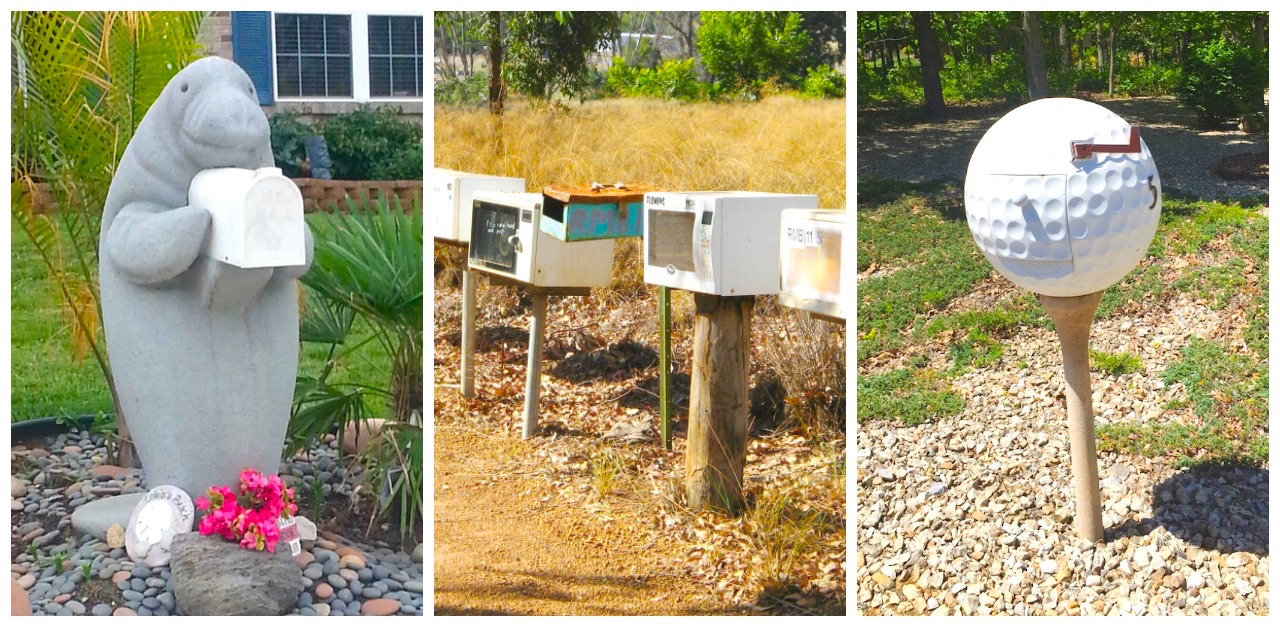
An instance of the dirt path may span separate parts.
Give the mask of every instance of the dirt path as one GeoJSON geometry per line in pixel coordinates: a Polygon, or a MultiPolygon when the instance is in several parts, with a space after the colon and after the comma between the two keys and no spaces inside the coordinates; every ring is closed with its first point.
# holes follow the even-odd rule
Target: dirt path
{"type": "Polygon", "coordinates": [[[656,549],[637,512],[611,511],[612,521],[584,520],[579,509],[562,504],[555,489],[540,479],[495,475],[504,457],[520,453],[523,443],[511,437],[440,425],[435,432],[435,557],[435,614],[440,615],[605,615],[734,614],[750,612],[725,606],[700,585],[687,579],[673,566],[678,561],[656,549]]]}

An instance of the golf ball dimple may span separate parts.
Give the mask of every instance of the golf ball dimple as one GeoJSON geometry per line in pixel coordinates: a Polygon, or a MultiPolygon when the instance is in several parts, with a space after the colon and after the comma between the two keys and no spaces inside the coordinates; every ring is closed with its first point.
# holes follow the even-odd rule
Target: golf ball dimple
{"type": "Polygon", "coordinates": [[[983,254],[1008,279],[1023,288],[1045,295],[1072,296],[1096,292],[1118,281],[1141,261],[1159,222],[1160,178],[1146,143],[1139,142],[1140,152],[1099,150],[1082,159],[1074,159],[1073,143],[1129,145],[1132,129],[1119,116],[1096,104],[1074,99],[1041,99],[1013,110],[991,127],[973,152],[965,182],[966,213],[973,236],[983,254]]]}

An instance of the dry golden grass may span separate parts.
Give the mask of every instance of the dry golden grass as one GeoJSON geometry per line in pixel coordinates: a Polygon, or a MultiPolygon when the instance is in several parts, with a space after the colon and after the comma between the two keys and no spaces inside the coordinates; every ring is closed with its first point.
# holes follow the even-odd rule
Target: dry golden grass
{"type": "Polygon", "coordinates": [[[553,183],[648,182],[672,190],[741,190],[817,194],[823,208],[844,208],[846,196],[845,154],[846,110],[845,100],[807,100],[777,95],[756,103],[704,103],[680,104],[654,100],[616,99],[588,102],[570,109],[533,108],[525,101],[511,102],[505,115],[497,119],[484,110],[437,107],[434,118],[434,164],[439,167],[525,178],[531,190],[553,183]]]}

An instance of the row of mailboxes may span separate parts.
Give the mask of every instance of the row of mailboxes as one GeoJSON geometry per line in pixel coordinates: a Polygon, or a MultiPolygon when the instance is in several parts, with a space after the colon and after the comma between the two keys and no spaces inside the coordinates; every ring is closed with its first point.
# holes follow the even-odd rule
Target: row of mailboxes
{"type": "Polygon", "coordinates": [[[842,298],[849,294],[842,250],[845,211],[817,209],[817,196],[738,191],[704,192],[612,191],[613,205],[593,207],[591,194],[580,189],[561,193],[550,187],[547,194],[516,192],[511,187],[523,187],[522,179],[476,176],[437,169],[435,212],[436,238],[469,243],[468,267],[540,287],[605,287],[611,282],[614,237],[643,234],[644,280],[651,284],[723,296],[778,295],[782,304],[843,320],[842,298]]]}

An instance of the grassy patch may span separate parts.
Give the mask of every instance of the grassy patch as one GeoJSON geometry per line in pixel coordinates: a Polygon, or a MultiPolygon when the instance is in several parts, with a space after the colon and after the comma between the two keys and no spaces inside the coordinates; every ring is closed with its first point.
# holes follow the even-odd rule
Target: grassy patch
{"type": "Polygon", "coordinates": [[[890,275],[865,280],[858,287],[858,320],[863,334],[858,345],[858,359],[900,346],[904,340],[904,333],[920,316],[942,309],[950,300],[968,292],[991,272],[990,265],[979,255],[960,208],[958,219],[954,204],[961,195],[952,183],[939,187],[921,186],[933,192],[908,192],[885,204],[858,210],[858,261],[861,271],[873,264],[901,268],[890,275]]]}
{"type": "MultiPolygon", "coordinates": [[[[12,241],[12,334],[11,349],[12,387],[11,420],[18,421],[51,416],[73,416],[114,411],[109,389],[99,367],[92,357],[78,363],[72,358],[69,319],[64,312],[63,300],[55,285],[51,282],[33,244],[15,225],[12,241]]],[[[331,382],[354,382],[385,388],[390,370],[390,360],[384,348],[377,341],[369,341],[372,329],[358,320],[349,343],[360,348],[341,353],[331,382]]],[[[309,343],[301,345],[299,373],[315,376],[321,372],[328,354],[328,347],[309,343]]],[[[328,216],[312,215],[308,220],[325,220],[328,216]]],[[[369,408],[376,413],[383,408],[369,408]]]]}
{"type": "Polygon", "coordinates": [[[979,329],[971,329],[965,338],[951,344],[948,350],[948,354],[953,364],[953,372],[959,373],[971,367],[979,368],[994,364],[1003,354],[1003,349],[1000,343],[979,329]]]}
{"type": "Polygon", "coordinates": [[[929,339],[947,331],[977,330],[992,335],[1003,335],[1020,326],[1045,326],[1049,321],[1042,308],[1032,306],[1036,297],[1028,292],[1015,299],[1003,299],[992,309],[973,310],[961,311],[931,319],[925,324],[916,326],[913,333],[913,339],[929,339]]]}
{"type": "Polygon", "coordinates": [[[1122,423],[1102,426],[1097,431],[1099,449],[1153,456],[1171,457],[1179,465],[1207,463],[1262,463],[1267,459],[1269,443],[1266,431],[1268,393],[1266,364],[1258,362],[1252,355],[1234,353],[1220,343],[1194,338],[1182,351],[1183,359],[1168,366],[1162,376],[1165,384],[1182,383],[1187,393],[1186,404],[1192,408],[1200,424],[1153,425],[1122,423]]]}
{"type": "Polygon", "coordinates": [[[745,515],[744,530],[751,539],[755,549],[751,577],[762,590],[761,598],[780,599],[802,586],[806,576],[803,569],[812,564],[810,555],[818,549],[823,537],[831,532],[832,522],[825,513],[806,504],[803,495],[780,490],[767,490],[758,496],[754,505],[745,515]]]}
{"type": "Polygon", "coordinates": [[[910,367],[899,369],[880,375],[859,376],[858,388],[857,417],[859,421],[875,419],[886,419],[902,421],[909,425],[915,425],[925,421],[959,414],[965,404],[962,397],[950,389],[950,379],[940,373],[914,364],[910,367]]]}
{"type": "Polygon", "coordinates": [[[1091,350],[1090,355],[1093,370],[1116,376],[1133,373],[1141,370],[1143,366],[1140,359],[1136,356],[1126,352],[1118,353],[1113,353],[1091,350]]]}

